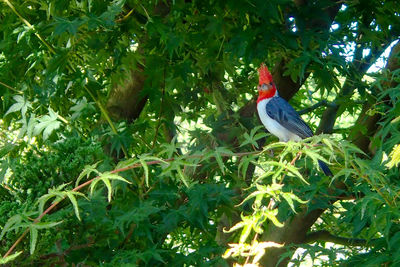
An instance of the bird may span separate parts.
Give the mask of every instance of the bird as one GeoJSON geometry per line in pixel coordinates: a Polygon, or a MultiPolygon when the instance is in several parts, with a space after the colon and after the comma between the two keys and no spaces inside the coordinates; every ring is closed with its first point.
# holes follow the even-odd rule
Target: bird
{"type": "MultiPolygon", "coordinates": [[[[259,94],[257,100],[257,110],[261,121],[267,130],[272,134],[279,138],[280,142],[297,141],[313,136],[313,132],[296,111],[287,101],[279,96],[277,89],[272,76],[266,65],[263,62],[258,70],[259,78],[259,83],[257,87],[259,94]]],[[[325,162],[318,160],[319,165],[326,176],[334,176],[325,162]]]]}

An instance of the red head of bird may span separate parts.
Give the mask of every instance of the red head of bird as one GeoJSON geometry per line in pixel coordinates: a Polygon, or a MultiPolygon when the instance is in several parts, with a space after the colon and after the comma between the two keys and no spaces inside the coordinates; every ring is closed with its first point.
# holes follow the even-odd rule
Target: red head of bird
{"type": "Polygon", "coordinates": [[[264,99],[269,98],[270,98],[276,95],[276,87],[273,81],[273,78],[270,72],[264,63],[263,62],[258,70],[259,76],[259,83],[257,88],[259,93],[259,96],[257,100],[257,103],[264,99]]]}

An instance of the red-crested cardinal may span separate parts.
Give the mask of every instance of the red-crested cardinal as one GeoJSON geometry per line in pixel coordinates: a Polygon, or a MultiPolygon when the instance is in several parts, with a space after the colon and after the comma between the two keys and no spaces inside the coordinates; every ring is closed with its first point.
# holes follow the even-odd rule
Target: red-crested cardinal
{"type": "MultiPolygon", "coordinates": [[[[289,103],[279,96],[271,74],[268,69],[263,63],[259,69],[259,84],[257,88],[259,93],[257,101],[257,110],[262,123],[270,133],[278,137],[280,141],[285,142],[291,140],[296,141],[313,136],[313,132],[289,103]]],[[[327,176],[333,176],[332,172],[324,162],[318,160],[319,166],[327,176]]]]}

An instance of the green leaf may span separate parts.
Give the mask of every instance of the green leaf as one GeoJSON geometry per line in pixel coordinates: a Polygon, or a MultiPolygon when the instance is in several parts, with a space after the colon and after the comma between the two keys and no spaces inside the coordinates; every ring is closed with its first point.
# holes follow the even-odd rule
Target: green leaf
{"type": "Polygon", "coordinates": [[[215,158],[220,169],[223,175],[224,173],[225,175],[225,166],[223,162],[222,158],[220,154],[216,149],[215,152],[215,158]]]}
{"type": "Polygon", "coordinates": [[[129,184],[131,184],[131,182],[130,182],[124,178],[116,174],[109,172],[104,172],[106,173],[102,173],[99,177],[94,178],[94,179],[90,186],[90,191],[92,195],[93,193],[93,192],[98,182],[101,181],[104,183],[107,188],[108,192],[108,199],[109,203],[111,201],[112,191],[112,186],[110,180],[119,180],[129,184]]]}
{"type": "Polygon", "coordinates": [[[330,151],[331,151],[335,150],[333,148],[332,142],[328,139],[326,138],[322,138],[322,142],[329,147],[330,151]]]}
{"type": "Polygon", "coordinates": [[[91,165],[86,165],[85,167],[78,177],[75,183],[75,187],[77,187],[78,186],[80,181],[85,175],[87,179],[88,179],[92,172],[96,173],[99,176],[101,173],[96,169],[98,164],[102,161],[99,161],[95,163],[91,165]]]}
{"type": "Polygon", "coordinates": [[[133,165],[138,163],[139,161],[139,160],[131,158],[132,159],[128,159],[123,161],[118,162],[117,167],[116,165],[115,169],[120,169],[132,166],[133,165]]]}
{"type": "Polygon", "coordinates": [[[255,157],[253,156],[245,156],[240,159],[240,162],[238,166],[238,175],[240,178],[240,173],[243,178],[247,177],[246,176],[247,170],[249,166],[250,162],[251,163],[257,166],[257,165],[254,161],[255,157]]]}
{"type": "Polygon", "coordinates": [[[177,166],[177,171],[179,175],[179,178],[180,176],[182,182],[184,183],[186,187],[189,187],[188,180],[184,174],[179,166],[177,166]]]}
{"type": "Polygon", "coordinates": [[[18,102],[16,103],[15,103],[9,108],[5,114],[6,115],[7,115],[14,112],[20,111],[24,105],[24,103],[22,102],[18,102]]]}
{"type": "Polygon", "coordinates": [[[31,103],[24,98],[25,97],[18,95],[16,95],[12,98],[17,102],[10,107],[4,115],[5,116],[11,113],[15,112],[20,111],[23,118],[25,118],[26,113],[28,109],[32,107],[31,103]]]}
{"type": "Polygon", "coordinates": [[[242,202],[237,205],[238,206],[242,205],[247,201],[252,198],[259,196],[259,195],[263,195],[263,196],[269,193],[265,192],[267,191],[257,191],[253,192],[246,197],[242,202]]]}
{"type": "Polygon", "coordinates": [[[145,178],[145,182],[147,187],[149,187],[149,169],[147,164],[145,160],[141,159],[139,159],[140,162],[144,170],[145,178]]]}
{"type": "Polygon", "coordinates": [[[106,178],[112,180],[117,180],[130,184],[132,183],[121,176],[115,173],[109,172],[105,172],[99,176],[101,177],[99,178],[106,178]]]}
{"type": "Polygon", "coordinates": [[[96,179],[95,177],[90,185],[90,194],[93,195],[94,190],[98,182],[101,181],[100,177],[96,177],[96,179]]]}
{"type": "Polygon", "coordinates": [[[4,226],[0,235],[0,240],[4,237],[5,233],[10,230],[13,226],[21,224],[21,223],[23,219],[21,215],[20,214],[16,214],[7,220],[6,224],[4,226]]]}
{"type": "Polygon", "coordinates": [[[244,146],[248,144],[251,144],[257,148],[258,148],[258,144],[256,141],[268,135],[264,132],[260,133],[257,133],[258,130],[265,127],[261,126],[256,126],[258,127],[254,127],[250,132],[250,134],[246,133],[244,133],[243,138],[244,136],[245,140],[240,146],[240,147],[244,146]]]}
{"type": "Polygon", "coordinates": [[[48,137],[49,137],[52,132],[60,127],[61,123],[61,122],[57,120],[58,118],[56,113],[50,108],[49,109],[49,115],[44,116],[39,119],[39,123],[34,126],[33,134],[36,135],[41,134],[39,133],[43,132],[43,137],[45,141],[48,137]]]}
{"type": "Polygon", "coordinates": [[[106,186],[108,190],[108,202],[111,202],[112,188],[110,180],[104,177],[101,177],[102,182],[103,181],[106,186]]]}
{"type": "Polygon", "coordinates": [[[299,198],[299,197],[292,193],[282,192],[280,195],[285,199],[294,213],[296,213],[293,200],[294,200],[302,204],[308,203],[306,202],[308,201],[304,201],[299,198]]]}
{"type": "Polygon", "coordinates": [[[52,194],[47,194],[42,196],[37,200],[39,211],[39,213],[42,214],[44,209],[44,207],[46,203],[49,199],[53,198],[55,196],[52,194]]]}
{"type": "Polygon", "coordinates": [[[80,19],[81,18],[76,18],[73,20],[69,20],[65,18],[57,17],[55,19],[56,22],[54,23],[55,27],[54,32],[55,35],[59,35],[66,32],[71,33],[69,34],[73,35],[77,34],[78,28],[85,22],[80,19]]]}
{"type": "Polygon", "coordinates": [[[269,210],[264,210],[264,215],[270,220],[271,220],[274,225],[278,227],[282,227],[285,225],[280,222],[279,221],[276,216],[278,211],[276,210],[271,211],[269,210]]]}
{"type": "Polygon", "coordinates": [[[62,221],[58,221],[60,222],[44,222],[32,223],[30,226],[30,228],[33,228],[39,230],[44,229],[51,228],[64,222],[62,221]]]}
{"type": "Polygon", "coordinates": [[[320,160],[326,162],[326,160],[319,154],[315,152],[308,149],[305,149],[304,151],[306,155],[310,157],[313,161],[316,166],[318,164],[318,160],[320,160]]]}
{"type": "Polygon", "coordinates": [[[17,146],[13,144],[9,143],[7,143],[3,145],[0,149],[0,158],[6,157],[5,156],[16,148],[17,148],[17,146]]]}
{"type": "Polygon", "coordinates": [[[92,102],[87,102],[87,100],[84,96],[82,99],[74,101],[77,103],[69,109],[72,111],[71,120],[76,120],[88,110],[95,111],[95,108],[92,102]]]}
{"type": "Polygon", "coordinates": [[[77,195],[85,197],[85,195],[84,194],[79,192],[74,192],[70,191],[66,193],[66,194],[71,202],[73,206],[75,214],[79,221],[81,221],[81,218],[80,218],[78,205],[76,199],[74,195],[77,195]]]}
{"type": "Polygon", "coordinates": [[[286,165],[288,171],[295,176],[297,176],[302,181],[306,184],[309,185],[308,181],[306,181],[296,167],[290,164],[286,165]]]}
{"type": "Polygon", "coordinates": [[[290,195],[283,193],[282,196],[286,201],[289,205],[293,212],[296,213],[294,205],[293,200],[290,195]]]}
{"type": "Polygon", "coordinates": [[[34,252],[36,247],[38,235],[38,231],[37,228],[31,227],[30,228],[30,254],[32,255],[34,252]]]}

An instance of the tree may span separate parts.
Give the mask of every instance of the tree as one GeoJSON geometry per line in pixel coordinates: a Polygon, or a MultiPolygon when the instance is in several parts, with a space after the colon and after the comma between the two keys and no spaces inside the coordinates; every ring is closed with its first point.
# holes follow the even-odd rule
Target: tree
{"type": "Polygon", "coordinates": [[[18,1],[2,0],[0,12],[2,37],[0,59],[1,123],[0,254],[4,256],[0,262],[15,265],[64,265],[75,264],[120,266],[195,265],[218,266],[257,264],[261,266],[283,266],[311,261],[324,266],[347,265],[397,265],[400,260],[398,194],[400,140],[399,123],[399,79],[400,22],[397,1],[288,1],[135,1],[18,1]],[[262,128],[255,111],[257,68],[264,61],[272,70],[280,95],[290,101],[319,135],[299,143],[280,143],[262,128]],[[335,177],[325,177],[318,169],[317,159],[329,162],[335,177]],[[380,61],[382,69],[370,71],[380,61]],[[389,60],[383,57],[391,49],[389,60]]]}

